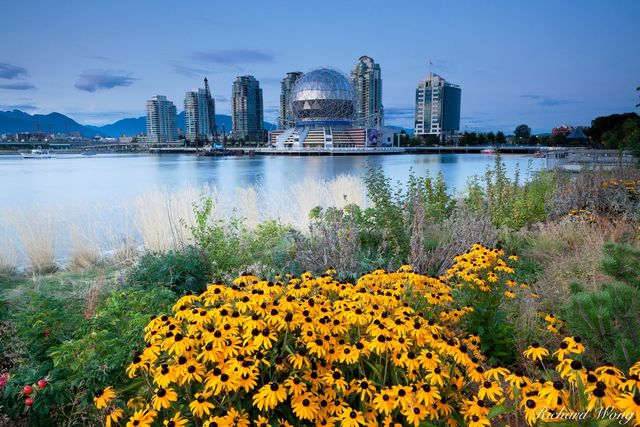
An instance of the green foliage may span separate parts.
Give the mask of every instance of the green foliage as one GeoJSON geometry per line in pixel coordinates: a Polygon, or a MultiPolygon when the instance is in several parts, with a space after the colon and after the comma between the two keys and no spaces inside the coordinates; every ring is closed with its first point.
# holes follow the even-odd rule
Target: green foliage
{"type": "Polygon", "coordinates": [[[614,278],[640,290],[640,251],[627,244],[606,243],[604,247],[605,258],[602,262],[602,267],[603,271],[614,278]]]}
{"type": "Polygon", "coordinates": [[[145,287],[163,286],[179,294],[189,291],[196,293],[202,292],[205,288],[209,278],[208,274],[209,268],[206,260],[198,249],[192,246],[188,246],[182,249],[174,249],[163,252],[148,253],[142,256],[129,272],[126,279],[128,283],[145,287]]]}
{"type": "Polygon", "coordinates": [[[93,418],[92,392],[98,388],[120,384],[124,379],[122,368],[131,357],[132,352],[143,344],[141,337],[151,315],[167,311],[176,295],[161,287],[147,289],[132,287],[107,292],[93,309],[88,303],[93,297],[90,291],[83,295],[77,282],[62,280],[56,282],[52,280],[45,286],[37,286],[29,290],[25,289],[11,301],[12,310],[7,317],[13,328],[10,346],[21,348],[20,359],[15,360],[9,371],[9,381],[0,394],[0,405],[9,417],[28,416],[31,425],[96,425],[100,422],[93,418]],[[25,385],[32,385],[34,389],[34,403],[27,413],[20,391],[25,385]],[[33,384],[45,377],[48,383],[43,390],[33,384]]]}
{"type": "Polygon", "coordinates": [[[621,369],[626,370],[640,358],[640,290],[621,283],[614,283],[603,286],[599,292],[579,292],[573,295],[570,302],[563,312],[563,317],[569,330],[574,334],[582,336],[589,343],[593,351],[594,362],[608,361],[618,365],[621,369]]]}
{"type": "Polygon", "coordinates": [[[262,273],[273,275],[286,271],[290,268],[295,249],[294,244],[295,238],[301,234],[290,226],[285,226],[274,220],[269,220],[259,224],[256,229],[246,234],[245,241],[247,245],[246,252],[250,258],[262,265],[264,269],[270,270],[262,273]]]}
{"type": "Polygon", "coordinates": [[[622,124],[629,119],[638,118],[637,113],[626,113],[622,114],[613,114],[611,115],[598,117],[591,121],[591,126],[587,132],[594,142],[595,143],[600,143],[605,142],[605,147],[614,149],[619,148],[618,139],[611,139],[607,140],[603,138],[605,133],[609,132],[613,132],[622,127],[622,124]]]}
{"type": "MultiPolygon", "coordinates": [[[[482,292],[472,291],[465,287],[456,291],[454,297],[463,306],[470,305],[475,309],[466,315],[463,320],[466,332],[480,336],[481,342],[481,349],[483,353],[491,357],[493,362],[499,363],[503,366],[513,366],[516,359],[513,349],[516,343],[516,336],[515,332],[513,314],[504,304],[503,292],[498,290],[499,284],[491,284],[496,288],[491,292],[482,292]]],[[[506,288],[503,284],[501,288],[506,288]]]]}
{"type": "Polygon", "coordinates": [[[405,222],[403,203],[403,195],[400,188],[393,189],[390,179],[385,176],[381,168],[373,168],[369,167],[365,175],[364,179],[368,194],[373,206],[365,210],[365,216],[377,231],[381,233],[385,244],[383,249],[385,258],[398,260],[401,262],[407,258],[409,250],[409,232],[405,222]]]}
{"type": "Polygon", "coordinates": [[[544,220],[547,215],[546,203],[555,191],[554,176],[550,173],[541,173],[534,179],[523,184],[519,183],[519,173],[517,169],[513,180],[507,176],[505,166],[500,156],[496,156],[496,161],[492,169],[487,169],[484,178],[484,185],[476,178],[469,181],[467,195],[465,202],[472,212],[487,212],[491,215],[494,225],[499,228],[504,227],[517,230],[531,223],[544,220]]]}
{"type": "Polygon", "coordinates": [[[531,135],[531,129],[528,125],[524,124],[520,124],[522,125],[518,125],[514,131],[514,136],[520,144],[520,142],[528,142],[529,139],[531,135]]]}
{"type": "Polygon", "coordinates": [[[235,272],[249,263],[250,259],[243,249],[243,238],[246,232],[242,219],[232,218],[228,221],[212,219],[213,203],[212,198],[204,198],[199,206],[194,206],[196,217],[196,223],[190,230],[202,257],[207,260],[208,277],[213,280],[223,280],[225,273],[235,272]]]}
{"type": "Polygon", "coordinates": [[[146,289],[134,287],[116,291],[100,304],[95,314],[81,323],[72,338],[51,349],[50,354],[56,374],[61,384],[68,388],[79,388],[93,390],[115,384],[121,384],[126,380],[122,368],[131,359],[133,351],[142,347],[144,343],[142,338],[144,329],[151,317],[167,311],[175,299],[175,294],[163,288],[146,289]]]}

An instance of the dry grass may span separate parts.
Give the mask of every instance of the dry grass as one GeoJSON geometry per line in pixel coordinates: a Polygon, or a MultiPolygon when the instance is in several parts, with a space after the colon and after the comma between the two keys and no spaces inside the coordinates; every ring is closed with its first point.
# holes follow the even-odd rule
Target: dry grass
{"type": "Polygon", "coordinates": [[[190,226],[195,224],[194,207],[205,197],[211,197],[215,205],[211,220],[242,218],[246,227],[252,229],[264,220],[273,219],[301,230],[307,230],[309,225],[309,211],[317,206],[330,206],[343,207],[352,202],[366,208],[366,189],[361,178],[350,176],[339,176],[332,180],[306,180],[283,189],[274,189],[261,186],[250,186],[223,193],[212,186],[187,186],[175,190],[159,189],[148,191],[131,200],[126,200],[107,206],[95,206],[78,211],[70,206],[13,210],[0,218],[0,232],[4,228],[11,231],[13,238],[7,238],[0,247],[0,271],[22,264],[36,273],[51,271],[59,262],[73,269],[84,269],[100,263],[106,258],[115,263],[128,263],[138,257],[142,244],[143,250],[164,251],[190,243],[190,226]]]}
{"type": "Polygon", "coordinates": [[[540,277],[532,286],[540,296],[542,306],[552,305],[556,307],[568,301],[571,283],[576,282],[583,286],[585,290],[594,291],[599,289],[601,285],[613,280],[601,271],[600,266],[603,256],[603,245],[607,242],[612,241],[617,242],[634,240],[636,233],[635,226],[631,222],[621,221],[612,221],[602,218],[597,218],[593,223],[582,223],[566,221],[539,224],[534,230],[520,232],[528,243],[528,247],[523,255],[544,267],[540,277]]]}
{"type": "Polygon", "coordinates": [[[55,218],[54,210],[48,209],[34,209],[30,210],[23,209],[19,210],[11,210],[7,212],[6,217],[9,225],[15,233],[18,241],[14,243],[19,249],[24,258],[28,259],[28,268],[33,272],[38,274],[50,272],[56,269],[55,255],[56,247],[56,240],[60,230],[56,229],[54,218],[55,218]]]}

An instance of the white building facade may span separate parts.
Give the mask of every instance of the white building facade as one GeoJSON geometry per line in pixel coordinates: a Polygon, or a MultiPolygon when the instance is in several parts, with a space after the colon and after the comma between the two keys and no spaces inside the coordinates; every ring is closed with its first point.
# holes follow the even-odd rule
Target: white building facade
{"type": "Polygon", "coordinates": [[[172,102],[167,100],[166,96],[157,95],[147,101],[147,112],[146,121],[147,133],[146,140],[148,143],[157,144],[174,142],[178,140],[178,136],[176,124],[177,118],[176,106],[172,102]]]}

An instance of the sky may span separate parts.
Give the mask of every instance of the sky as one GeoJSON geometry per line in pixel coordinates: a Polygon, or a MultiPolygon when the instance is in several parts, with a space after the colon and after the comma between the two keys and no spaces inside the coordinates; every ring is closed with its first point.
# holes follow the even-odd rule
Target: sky
{"type": "Polygon", "coordinates": [[[281,80],[288,71],[308,71],[325,65],[349,73],[361,55],[368,55],[381,65],[386,124],[413,128],[415,85],[429,73],[429,68],[462,88],[461,130],[476,131],[500,130],[511,133],[518,124],[527,124],[536,132],[547,132],[561,124],[588,125],[595,116],[634,111],[640,99],[636,87],[640,86],[640,0],[436,1],[321,0],[316,2],[279,0],[193,1],[67,1],[0,0],[0,110],[20,109],[30,113],[62,112],[83,124],[103,125],[123,118],[143,116],[148,97],[165,94],[182,111],[185,91],[203,86],[202,79],[208,76],[218,114],[229,114],[232,83],[237,75],[253,74],[263,89],[265,120],[276,122],[281,80]]]}

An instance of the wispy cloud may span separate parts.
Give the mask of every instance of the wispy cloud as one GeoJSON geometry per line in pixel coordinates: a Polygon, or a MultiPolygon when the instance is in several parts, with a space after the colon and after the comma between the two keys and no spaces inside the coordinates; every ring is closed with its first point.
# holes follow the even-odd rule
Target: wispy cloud
{"type": "Polygon", "coordinates": [[[137,78],[132,77],[132,73],[120,70],[84,70],[79,76],[75,86],[78,89],[83,91],[92,92],[103,89],[110,89],[123,86],[130,86],[137,78]]]}
{"type": "Polygon", "coordinates": [[[0,83],[0,89],[13,90],[28,90],[35,89],[35,86],[29,83],[25,82],[13,82],[11,83],[0,83]]]}
{"type": "Polygon", "coordinates": [[[415,107],[411,107],[407,106],[408,107],[393,107],[385,108],[385,119],[389,120],[402,119],[413,119],[415,114],[415,107]]]}
{"type": "Polygon", "coordinates": [[[523,94],[518,97],[520,98],[529,99],[535,101],[537,105],[546,107],[555,106],[576,104],[580,102],[573,100],[563,99],[533,94],[523,94]]]}
{"type": "Polygon", "coordinates": [[[265,52],[251,49],[228,49],[230,50],[204,51],[195,52],[191,57],[194,60],[206,63],[212,63],[224,65],[236,65],[271,62],[275,59],[273,55],[265,52]]]}
{"type": "Polygon", "coordinates": [[[212,74],[212,70],[208,69],[204,67],[195,66],[191,66],[179,61],[173,61],[172,65],[175,72],[182,75],[189,77],[195,77],[200,76],[212,74]]]}
{"type": "Polygon", "coordinates": [[[26,77],[28,75],[27,70],[23,67],[13,65],[8,63],[0,62],[0,78],[7,79],[17,79],[22,77],[26,77]]]}
{"type": "Polygon", "coordinates": [[[39,108],[34,104],[22,103],[24,104],[0,104],[0,111],[14,110],[31,111],[36,110],[39,108]]]}

